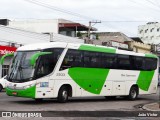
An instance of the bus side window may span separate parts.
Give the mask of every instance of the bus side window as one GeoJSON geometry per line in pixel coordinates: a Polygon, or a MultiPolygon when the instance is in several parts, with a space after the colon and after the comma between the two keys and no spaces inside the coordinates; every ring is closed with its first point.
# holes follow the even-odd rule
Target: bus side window
{"type": "Polygon", "coordinates": [[[130,70],[131,69],[130,58],[129,60],[129,55],[120,55],[119,53],[117,60],[117,65],[118,69],[130,70]]]}
{"type": "Polygon", "coordinates": [[[114,54],[102,53],[102,60],[101,64],[102,68],[115,69],[116,68],[117,56],[114,54]]]}
{"type": "Polygon", "coordinates": [[[101,68],[101,53],[99,52],[91,52],[85,51],[84,54],[84,67],[89,68],[101,68]]]}
{"type": "Polygon", "coordinates": [[[145,63],[143,62],[145,62],[143,57],[137,57],[136,55],[135,60],[135,65],[134,63],[135,67],[135,70],[145,70],[145,69],[144,66],[145,68],[145,63]]]}
{"type": "Polygon", "coordinates": [[[157,59],[155,58],[145,58],[145,70],[152,71],[150,70],[155,70],[157,67],[157,59]]]}
{"type": "Polygon", "coordinates": [[[54,48],[52,49],[47,49],[43,51],[48,52],[52,52],[52,54],[41,56],[38,61],[39,61],[38,66],[36,68],[37,74],[36,72],[35,78],[39,78],[47,75],[51,73],[53,70],[54,69],[59,57],[61,54],[63,50],[62,48],[54,48]]]}
{"type": "Polygon", "coordinates": [[[66,54],[63,61],[61,66],[60,69],[61,70],[62,70],[75,67],[83,67],[83,52],[79,50],[77,50],[69,49],[66,54]]]}

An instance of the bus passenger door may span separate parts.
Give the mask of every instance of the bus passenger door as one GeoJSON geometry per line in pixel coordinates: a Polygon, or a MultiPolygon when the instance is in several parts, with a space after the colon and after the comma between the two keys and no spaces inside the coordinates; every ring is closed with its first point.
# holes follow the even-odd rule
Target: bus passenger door
{"type": "Polygon", "coordinates": [[[125,81],[114,81],[113,84],[113,88],[112,95],[125,95],[125,81]]]}

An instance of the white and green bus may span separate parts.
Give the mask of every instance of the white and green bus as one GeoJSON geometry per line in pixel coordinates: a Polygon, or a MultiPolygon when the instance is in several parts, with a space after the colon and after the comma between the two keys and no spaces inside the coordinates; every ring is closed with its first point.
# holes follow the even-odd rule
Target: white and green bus
{"type": "MultiPolygon", "coordinates": [[[[127,96],[131,100],[135,100],[138,95],[145,94],[149,94],[156,93],[157,89],[158,79],[158,58],[156,55],[150,54],[137,53],[129,51],[120,50],[115,48],[95,45],[83,44],[64,43],[58,42],[54,42],[50,43],[42,43],[23,46],[17,49],[17,52],[15,52],[7,77],[6,86],[6,91],[7,95],[12,96],[31,98],[37,100],[41,100],[47,98],[57,98],[59,102],[66,102],[68,99],[68,97],[76,97],[99,96],[111,97],[118,96],[127,96]]],[[[2,65],[4,58],[14,54],[10,54],[4,56],[1,61],[2,65]]]]}

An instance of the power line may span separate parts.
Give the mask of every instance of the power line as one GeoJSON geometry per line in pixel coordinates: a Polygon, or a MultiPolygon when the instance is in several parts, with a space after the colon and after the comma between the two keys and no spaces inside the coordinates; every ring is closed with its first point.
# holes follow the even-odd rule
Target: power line
{"type": "MultiPolygon", "coordinates": [[[[93,18],[86,16],[76,13],[63,9],[59,8],[55,6],[52,6],[36,0],[23,0],[25,1],[33,4],[47,8],[53,10],[64,13],[74,16],[81,18],[87,19],[85,20],[87,21],[88,20],[93,19],[93,18]]],[[[136,23],[141,22],[149,22],[147,21],[110,21],[102,20],[102,24],[103,22],[106,23],[114,22],[112,23],[116,22],[114,23],[127,22],[131,22],[129,23],[136,22],[134,23],[138,22],[136,23]]]]}
{"type": "MultiPolygon", "coordinates": [[[[75,16],[81,18],[88,19],[86,21],[90,20],[93,19],[93,18],[79,14],[73,12],[63,9],[59,8],[55,6],[53,6],[43,3],[39,1],[33,0],[23,0],[30,3],[35,4],[39,6],[40,6],[50,9],[60,12],[75,16]]],[[[110,21],[102,20],[102,22],[149,22],[147,21],[110,21]]],[[[137,2],[129,0],[132,2],[136,3],[137,5],[137,2]]],[[[76,20],[79,21],[84,21],[86,20],[76,20]]],[[[150,2],[153,4],[151,1],[150,2]]]]}
{"type": "Polygon", "coordinates": [[[114,21],[107,21],[103,20],[105,21],[102,20],[102,22],[129,22],[127,23],[131,22],[129,23],[136,22],[134,23],[143,22],[149,22],[147,21],[125,21],[127,20],[123,21],[118,21],[120,20],[116,21],[112,20],[114,21]]]}
{"type": "Polygon", "coordinates": [[[74,16],[81,18],[86,19],[88,20],[93,19],[93,18],[86,16],[76,13],[63,9],[59,8],[58,7],[49,5],[42,2],[41,2],[34,0],[23,0],[25,1],[33,4],[47,8],[52,10],[60,12],[74,16]]]}
{"type": "Polygon", "coordinates": [[[160,6],[157,4],[149,0],[144,0],[150,3],[154,6],[160,8],[160,6]]]}
{"type": "MultiPolygon", "coordinates": [[[[134,0],[129,0],[131,2],[137,5],[139,5],[141,8],[143,4],[143,7],[144,7],[144,3],[139,3],[140,2],[134,1],[134,0]]],[[[160,11],[159,7],[157,8],[157,5],[156,8],[155,7],[152,7],[147,5],[150,9],[154,10],[156,12],[159,13],[160,11]],[[156,8],[157,8],[157,9],[156,8]]],[[[152,3],[151,1],[144,0],[150,3],[155,6],[155,3],[152,3]]]]}
{"type": "MultiPolygon", "coordinates": [[[[138,35],[130,31],[128,31],[128,30],[123,28],[119,26],[118,26],[108,23],[102,23],[100,26],[102,26],[102,24],[103,24],[103,27],[107,26],[106,27],[106,28],[111,29],[113,29],[113,31],[120,32],[124,32],[126,34],[130,34],[132,36],[136,36],[138,35]]],[[[107,29],[107,31],[108,31],[108,30],[107,29]]]]}

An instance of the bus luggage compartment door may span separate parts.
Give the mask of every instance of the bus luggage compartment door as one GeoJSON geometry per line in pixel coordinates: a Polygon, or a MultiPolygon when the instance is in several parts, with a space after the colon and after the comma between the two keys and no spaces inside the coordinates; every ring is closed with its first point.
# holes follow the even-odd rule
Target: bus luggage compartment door
{"type": "Polygon", "coordinates": [[[113,84],[113,90],[112,94],[115,95],[125,95],[125,81],[114,81],[113,84]]]}

